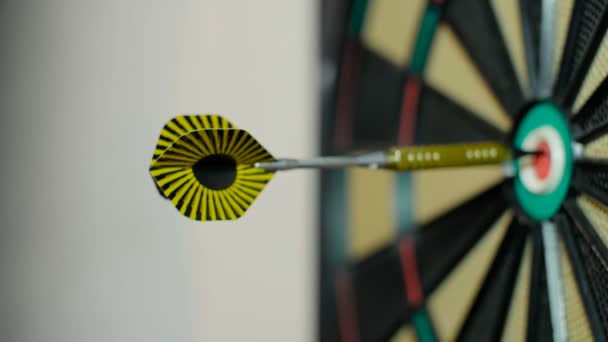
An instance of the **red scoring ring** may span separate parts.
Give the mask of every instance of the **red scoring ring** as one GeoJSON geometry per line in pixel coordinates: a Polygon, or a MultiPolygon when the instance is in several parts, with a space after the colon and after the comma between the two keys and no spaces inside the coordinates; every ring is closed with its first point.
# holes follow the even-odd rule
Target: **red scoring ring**
{"type": "Polygon", "coordinates": [[[541,180],[545,180],[549,176],[551,167],[551,155],[549,146],[547,142],[543,140],[537,147],[538,151],[542,152],[542,153],[534,157],[533,164],[536,172],[536,176],[541,180]]]}

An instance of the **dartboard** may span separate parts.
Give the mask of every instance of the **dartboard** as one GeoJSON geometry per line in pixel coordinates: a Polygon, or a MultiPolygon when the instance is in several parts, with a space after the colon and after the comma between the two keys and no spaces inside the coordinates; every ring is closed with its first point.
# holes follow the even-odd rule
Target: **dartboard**
{"type": "Polygon", "coordinates": [[[319,315],[320,337],[322,341],[549,340],[605,340],[608,335],[608,171],[608,66],[608,1],[594,0],[376,0],[334,1],[322,1],[322,153],[328,155],[370,151],[397,145],[441,144],[499,141],[513,147],[547,152],[527,158],[527,164],[477,166],[403,173],[364,169],[331,170],[322,172],[320,191],[320,256],[319,315]]]}

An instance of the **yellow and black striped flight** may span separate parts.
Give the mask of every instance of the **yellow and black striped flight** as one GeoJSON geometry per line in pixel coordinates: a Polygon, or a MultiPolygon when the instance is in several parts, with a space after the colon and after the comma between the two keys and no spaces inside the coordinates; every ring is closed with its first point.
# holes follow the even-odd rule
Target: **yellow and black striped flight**
{"type": "Polygon", "coordinates": [[[233,124],[226,119],[216,114],[202,114],[200,115],[181,115],[174,118],[167,122],[162,129],[154,152],[153,159],[154,161],[156,159],[181,136],[191,131],[203,129],[225,129],[236,128],[233,124]]]}
{"type": "MultiPolygon", "coordinates": [[[[200,114],[196,115],[180,115],[172,119],[165,124],[161,131],[153,154],[152,161],[153,162],[177,139],[188,132],[199,129],[223,129],[236,128],[233,124],[226,119],[216,114],[200,114]]],[[[165,198],[164,192],[157,186],[159,193],[165,198]]]]}
{"type": "Polygon", "coordinates": [[[274,161],[273,157],[247,132],[235,128],[224,118],[213,116],[199,116],[179,117],[172,120],[163,129],[150,168],[150,172],[157,186],[166,198],[170,199],[180,213],[192,219],[201,221],[232,220],[241,217],[275,173],[252,166],[255,162],[274,161]]]}

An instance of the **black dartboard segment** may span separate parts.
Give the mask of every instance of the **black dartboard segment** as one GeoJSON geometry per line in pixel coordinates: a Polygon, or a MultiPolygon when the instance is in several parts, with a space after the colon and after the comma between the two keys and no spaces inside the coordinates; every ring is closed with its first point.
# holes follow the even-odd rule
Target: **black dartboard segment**
{"type": "Polygon", "coordinates": [[[416,127],[415,144],[436,144],[459,143],[467,141],[505,141],[505,134],[494,126],[481,119],[479,115],[472,113],[463,107],[429,86],[424,86],[421,92],[419,112],[416,122],[416,127]]]}
{"type": "Polygon", "coordinates": [[[487,191],[468,202],[452,210],[443,216],[420,228],[416,233],[417,257],[418,267],[421,271],[421,283],[425,293],[430,293],[483,235],[507,208],[507,204],[502,195],[504,189],[502,183],[487,191]],[[466,230],[460,229],[467,226],[466,230]]]}
{"type": "Polygon", "coordinates": [[[360,81],[355,112],[353,134],[354,148],[383,148],[396,144],[397,129],[401,104],[402,88],[405,81],[405,75],[403,71],[384,58],[366,49],[363,49],[361,61],[360,81]]]}
{"type": "Polygon", "coordinates": [[[550,313],[545,264],[543,257],[544,253],[544,249],[541,235],[540,226],[536,226],[532,231],[534,249],[533,250],[532,275],[530,296],[529,311],[528,315],[529,321],[535,323],[529,325],[528,333],[527,337],[528,341],[549,341],[553,340],[553,330],[550,313]]]}
{"type": "Polygon", "coordinates": [[[528,228],[515,221],[509,227],[508,232],[500,247],[470,312],[459,335],[458,340],[463,341],[494,341],[500,339],[509,307],[511,303],[511,299],[526,239],[529,233],[528,228]]]}
{"type": "Polygon", "coordinates": [[[390,247],[381,250],[365,260],[356,264],[354,271],[354,283],[356,291],[356,298],[358,318],[366,323],[361,326],[361,338],[366,341],[376,341],[385,340],[405,322],[408,315],[408,305],[405,295],[405,289],[401,272],[402,268],[396,248],[390,247]]]}

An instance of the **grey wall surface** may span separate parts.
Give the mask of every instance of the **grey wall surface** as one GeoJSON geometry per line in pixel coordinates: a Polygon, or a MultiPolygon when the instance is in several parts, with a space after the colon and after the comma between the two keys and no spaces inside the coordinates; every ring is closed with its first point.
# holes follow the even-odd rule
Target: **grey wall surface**
{"type": "Polygon", "coordinates": [[[244,218],[236,222],[204,224],[188,221],[158,195],[146,171],[157,135],[164,122],[177,113],[217,112],[226,114],[235,124],[250,131],[275,155],[301,157],[314,155],[317,145],[315,2],[272,0],[248,1],[72,0],[0,1],[0,35],[3,45],[0,68],[1,82],[2,199],[0,225],[0,340],[21,342],[150,341],[307,341],[314,338],[315,273],[315,174],[300,171],[275,177],[244,218]]]}

